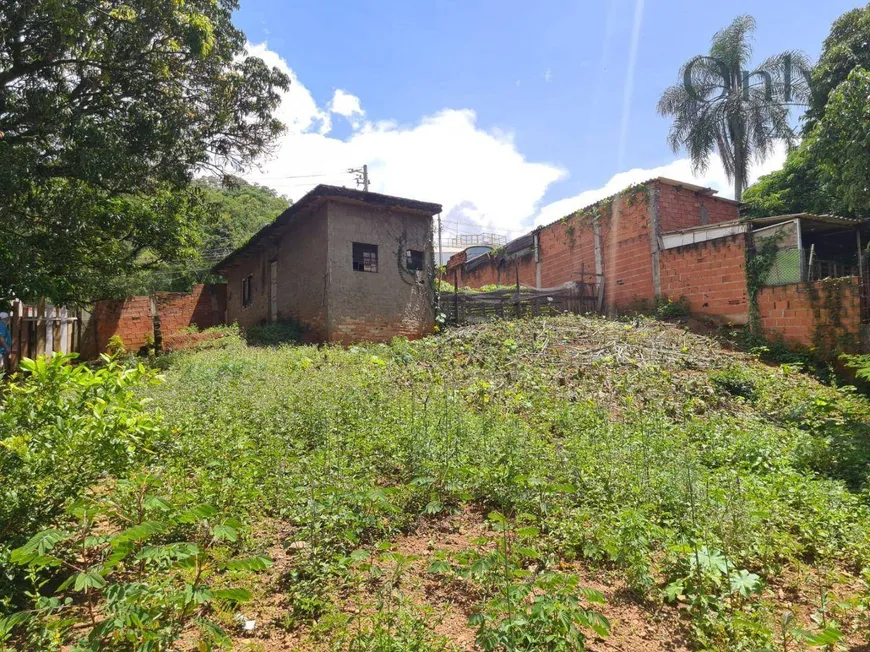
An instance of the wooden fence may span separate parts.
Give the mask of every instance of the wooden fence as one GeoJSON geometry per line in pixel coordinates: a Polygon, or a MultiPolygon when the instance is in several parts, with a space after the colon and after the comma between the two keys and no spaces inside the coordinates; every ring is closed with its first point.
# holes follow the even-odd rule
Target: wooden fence
{"type": "Polygon", "coordinates": [[[446,316],[449,323],[458,324],[479,323],[499,319],[558,314],[566,312],[577,314],[600,313],[603,307],[603,284],[599,282],[569,282],[562,286],[542,289],[522,287],[484,292],[457,291],[442,294],[440,298],[441,310],[446,316]]]}
{"type": "Polygon", "coordinates": [[[23,357],[34,358],[40,355],[50,355],[55,352],[69,353],[79,351],[82,334],[82,321],[80,312],[53,305],[43,301],[36,305],[30,305],[15,299],[12,305],[11,318],[9,323],[11,339],[10,346],[12,351],[10,368],[15,369],[23,357]]]}

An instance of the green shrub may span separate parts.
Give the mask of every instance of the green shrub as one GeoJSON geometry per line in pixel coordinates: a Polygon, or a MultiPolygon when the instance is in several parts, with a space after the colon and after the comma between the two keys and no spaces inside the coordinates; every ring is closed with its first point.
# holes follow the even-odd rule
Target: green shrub
{"type": "Polygon", "coordinates": [[[755,397],[756,391],[754,381],[745,372],[738,368],[734,367],[728,369],[710,374],[710,378],[712,383],[721,390],[731,395],[751,400],[755,397]]]}
{"type": "Polygon", "coordinates": [[[862,380],[870,381],[870,355],[852,355],[844,354],[840,356],[846,365],[848,367],[856,370],[856,377],[862,380]]]}
{"type": "Polygon", "coordinates": [[[299,343],[308,329],[301,323],[294,321],[281,321],[254,326],[247,329],[242,333],[248,345],[266,347],[299,343]]]}
{"type": "Polygon", "coordinates": [[[121,335],[115,334],[110,337],[106,346],[107,355],[113,357],[123,356],[127,351],[121,335]]]}
{"type": "MultiPolygon", "coordinates": [[[[286,628],[301,628],[365,649],[436,649],[430,617],[399,598],[405,583],[388,579],[403,547],[379,551],[375,563],[386,575],[365,581],[359,609],[347,614],[347,600],[354,597],[354,550],[369,550],[430,520],[435,547],[449,523],[478,518],[479,508],[508,514],[506,530],[496,517],[484,526],[474,550],[447,555],[436,578],[449,584],[432,595],[452,595],[457,583],[468,587],[481,644],[547,647],[534,638],[542,634],[556,645],[578,648],[571,627],[587,634],[600,624],[586,605],[592,599],[574,584],[572,562],[601,567],[625,580],[635,597],[659,603],[668,593],[684,607],[693,644],[704,649],[768,649],[777,625],[771,614],[783,604],[769,589],[819,563],[853,572],[870,563],[870,451],[870,401],[853,390],[822,385],[793,366],[765,366],[748,356],[723,351],[709,340],[646,318],[623,321],[560,316],[451,329],[438,338],[348,347],[249,347],[237,337],[225,338],[221,347],[164,357],[168,382],[144,389],[174,436],[157,435],[152,449],[166,484],[161,494],[169,504],[211,504],[224,513],[247,514],[271,534],[281,534],[292,561],[280,578],[286,628]],[[753,397],[745,402],[722,399],[732,395],[753,397]]],[[[146,544],[197,541],[185,528],[173,526],[146,544]]],[[[106,491],[130,463],[97,479],[97,491],[106,491]]]]}
{"type": "Polygon", "coordinates": [[[142,473],[110,493],[78,500],[68,509],[68,517],[53,528],[38,533],[10,554],[10,562],[27,568],[32,586],[29,608],[0,619],[0,643],[14,635],[30,650],[75,643],[76,650],[132,649],[141,650],[169,650],[190,624],[199,631],[200,649],[228,642],[227,634],[208,615],[252,598],[249,590],[232,585],[273,563],[264,556],[238,557],[234,552],[240,525],[234,518],[221,518],[215,508],[202,504],[180,509],[152,491],[158,478],[142,473]]]}
{"type": "Polygon", "coordinates": [[[162,432],[159,420],[144,407],[146,402],[135,390],[158,381],[157,374],[141,365],[129,368],[105,357],[105,365],[97,369],[71,364],[76,354],[55,354],[52,358],[24,359],[20,365],[26,373],[13,376],[0,397],[0,543],[31,535],[37,529],[45,526],[103,474],[123,476],[133,464],[150,455],[152,443],[162,432]]]}
{"type": "Polygon", "coordinates": [[[686,317],[690,315],[690,311],[688,303],[688,299],[684,296],[679,297],[679,299],[675,301],[668,297],[664,296],[655,297],[654,308],[654,313],[656,318],[661,320],[676,319],[686,317]]]}
{"type": "MultiPolygon", "coordinates": [[[[531,525],[522,526],[498,512],[491,512],[488,517],[494,533],[491,537],[480,537],[476,542],[477,548],[454,555],[455,566],[448,563],[442,553],[430,567],[430,572],[437,573],[451,572],[476,583],[487,599],[469,620],[469,624],[477,628],[477,645],[488,652],[497,650],[530,651],[545,649],[555,651],[576,651],[585,649],[586,635],[591,631],[602,637],[609,635],[610,625],[607,619],[596,611],[583,607],[584,603],[604,604],[604,597],[597,591],[580,586],[578,575],[539,570],[544,557],[533,544],[540,536],[540,529],[531,525]]],[[[534,521],[534,517],[526,516],[519,520],[534,521]]]]}

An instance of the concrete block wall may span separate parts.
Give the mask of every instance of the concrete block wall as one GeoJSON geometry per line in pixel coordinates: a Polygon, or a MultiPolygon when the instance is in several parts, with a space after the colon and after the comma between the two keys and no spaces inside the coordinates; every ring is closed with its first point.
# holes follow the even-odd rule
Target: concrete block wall
{"type": "Polygon", "coordinates": [[[761,288],[758,294],[759,315],[762,328],[768,336],[781,337],[785,342],[835,351],[839,349],[853,349],[857,347],[861,326],[859,278],[836,279],[761,288]]]}
{"type": "Polygon", "coordinates": [[[720,321],[741,325],[747,324],[749,313],[745,270],[746,256],[746,233],[661,251],[661,294],[673,300],[686,297],[691,313],[716,318],[720,321]]]}
{"type": "MultiPolygon", "coordinates": [[[[312,211],[310,215],[301,216],[284,231],[270,259],[277,260],[278,276],[277,298],[278,320],[291,319],[306,325],[309,330],[308,337],[313,341],[322,341],[328,338],[328,299],[329,287],[328,250],[332,244],[328,239],[329,220],[328,205],[324,203],[312,211]]],[[[269,260],[264,259],[265,308],[261,319],[266,320],[269,314],[268,308],[269,260]]]]}
{"type": "Polygon", "coordinates": [[[396,209],[387,210],[331,200],[328,204],[328,340],[343,343],[363,341],[388,341],[397,336],[416,338],[432,332],[434,325],[434,294],[430,280],[433,268],[432,235],[432,221],[430,216],[396,209]],[[378,272],[365,272],[353,270],[353,242],[376,245],[378,249],[378,272]],[[424,270],[419,275],[405,269],[405,253],[410,248],[424,253],[424,270]]]}
{"type": "Polygon", "coordinates": [[[225,271],[227,293],[227,322],[231,324],[235,323],[244,329],[267,321],[269,314],[269,262],[278,252],[274,247],[265,252],[259,251],[243,257],[233,268],[225,271]],[[242,288],[243,280],[251,275],[251,303],[246,306],[242,305],[242,288]]]}

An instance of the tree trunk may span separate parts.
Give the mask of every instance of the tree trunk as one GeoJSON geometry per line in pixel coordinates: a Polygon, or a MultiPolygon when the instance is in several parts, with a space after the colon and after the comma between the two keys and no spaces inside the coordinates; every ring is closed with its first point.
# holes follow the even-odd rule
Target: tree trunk
{"type": "Polygon", "coordinates": [[[734,184],[735,182],[734,197],[735,201],[740,202],[742,201],[743,179],[743,175],[742,170],[738,168],[735,171],[735,175],[734,184]]]}

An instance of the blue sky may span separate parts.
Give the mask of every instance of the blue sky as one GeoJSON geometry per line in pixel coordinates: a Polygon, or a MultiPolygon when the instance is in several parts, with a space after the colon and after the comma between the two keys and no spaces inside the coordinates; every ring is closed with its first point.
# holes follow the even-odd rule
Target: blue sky
{"type": "MultiPolygon", "coordinates": [[[[637,180],[659,173],[707,183],[730,195],[721,171],[715,164],[707,174],[694,178],[682,155],[673,154],[665,141],[669,123],[654,110],[660,91],[676,81],[678,67],[693,55],[707,52],[711,36],[740,13],[752,13],[758,24],[754,60],[787,49],[802,49],[815,60],[834,18],[855,6],[854,2],[741,2],[727,3],[651,0],[503,2],[488,1],[412,2],[358,0],[287,3],[276,0],[243,0],[235,19],[253,45],[252,52],[288,68],[294,76],[294,89],[285,99],[283,110],[291,128],[275,157],[250,177],[297,198],[316,180],[350,184],[350,176],[300,178],[303,174],[334,173],[352,165],[370,164],[374,189],[443,202],[448,217],[464,225],[487,225],[514,231],[557,217],[637,180]]],[[[780,166],[782,153],[756,170],[762,172],[780,166]]]]}

